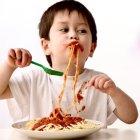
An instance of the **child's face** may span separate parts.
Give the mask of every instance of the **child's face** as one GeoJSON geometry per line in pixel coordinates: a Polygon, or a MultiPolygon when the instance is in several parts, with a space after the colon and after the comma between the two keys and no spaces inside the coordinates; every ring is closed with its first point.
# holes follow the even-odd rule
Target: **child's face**
{"type": "MultiPolygon", "coordinates": [[[[65,11],[59,12],[55,15],[53,23],[50,29],[50,31],[49,35],[50,39],[47,43],[48,47],[46,48],[48,49],[47,51],[51,56],[53,67],[55,66],[53,65],[67,65],[70,53],[70,49],[67,47],[67,43],[68,44],[76,40],[77,40],[84,49],[84,50],[80,52],[79,61],[79,65],[80,63],[81,67],[84,67],[85,62],[90,55],[91,57],[95,46],[96,45],[92,43],[92,37],[89,26],[85,18],[83,18],[83,16],[76,11],[74,11],[69,14],[69,13],[66,9],[65,11]]],[[[73,64],[75,61],[77,60],[73,60],[73,64]]]]}

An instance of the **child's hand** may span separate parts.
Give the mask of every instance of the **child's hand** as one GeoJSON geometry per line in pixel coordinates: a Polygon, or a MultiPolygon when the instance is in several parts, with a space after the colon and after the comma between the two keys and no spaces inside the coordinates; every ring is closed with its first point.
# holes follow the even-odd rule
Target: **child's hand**
{"type": "Polygon", "coordinates": [[[94,76],[93,76],[89,82],[89,85],[90,87],[93,86],[97,89],[98,89],[103,92],[111,96],[113,95],[113,92],[114,94],[117,88],[115,84],[111,78],[104,74],[99,74],[94,76]]]}
{"type": "Polygon", "coordinates": [[[8,53],[8,63],[12,68],[23,67],[30,65],[32,58],[32,57],[29,51],[21,48],[17,48],[15,49],[10,49],[8,53]]]}

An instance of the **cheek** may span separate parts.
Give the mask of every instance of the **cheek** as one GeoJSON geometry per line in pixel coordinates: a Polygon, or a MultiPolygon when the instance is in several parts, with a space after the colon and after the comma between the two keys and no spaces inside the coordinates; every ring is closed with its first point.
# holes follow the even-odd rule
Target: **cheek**
{"type": "Polygon", "coordinates": [[[84,45],[84,51],[85,53],[89,53],[91,49],[92,44],[89,42],[85,42],[84,45]]]}
{"type": "Polygon", "coordinates": [[[62,55],[62,57],[64,52],[65,52],[66,47],[64,47],[62,43],[59,41],[58,43],[57,41],[52,44],[52,49],[51,49],[53,53],[53,54],[62,55]]]}
{"type": "Polygon", "coordinates": [[[57,45],[60,49],[61,46],[61,49],[64,45],[62,44],[64,43],[66,39],[61,38],[57,36],[58,37],[53,37],[51,40],[51,41],[54,47],[55,46],[56,47],[57,45]]]}
{"type": "Polygon", "coordinates": [[[83,59],[87,59],[89,57],[91,49],[91,45],[90,44],[86,44],[88,45],[85,45],[83,53],[82,51],[81,54],[83,58],[83,59]]]}

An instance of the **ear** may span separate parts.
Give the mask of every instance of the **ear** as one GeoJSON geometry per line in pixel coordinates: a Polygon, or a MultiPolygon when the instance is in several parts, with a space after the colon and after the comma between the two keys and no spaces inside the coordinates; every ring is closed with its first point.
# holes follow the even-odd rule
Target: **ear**
{"type": "Polygon", "coordinates": [[[92,44],[90,52],[89,57],[92,57],[94,52],[96,48],[96,43],[95,42],[93,43],[92,44]]]}
{"type": "Polygon", "coordinates": [[[51,51],[48,44],[49,44],[49,41],[44,38],[41,38],[40,41],[41,41],[41,45],[45,55],[50,55],[51,53],[51,51]]]}

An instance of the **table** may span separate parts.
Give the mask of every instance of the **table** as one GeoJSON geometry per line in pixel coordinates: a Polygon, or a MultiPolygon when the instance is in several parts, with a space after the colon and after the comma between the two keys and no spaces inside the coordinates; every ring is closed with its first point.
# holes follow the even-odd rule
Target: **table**
{"type": "MultiPolygon", "coordinates": [[[[95,140],[93,139],[98,140],[138,140],[140,139],[140,135],[138,131],[139,130],[127,129],[120,129],[112,128],[108,128],[106,129],[102,129],[95,133],[91,135],[90,135],[87,137],[76,139],[77,140],[95,140]]],[[[25,136],[22,134],[12,129],[0,129],[0,140],[35,140],[35,139],[25,136]]]]}

